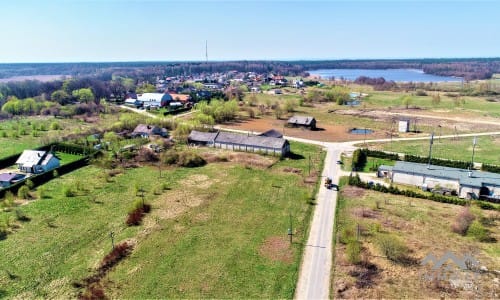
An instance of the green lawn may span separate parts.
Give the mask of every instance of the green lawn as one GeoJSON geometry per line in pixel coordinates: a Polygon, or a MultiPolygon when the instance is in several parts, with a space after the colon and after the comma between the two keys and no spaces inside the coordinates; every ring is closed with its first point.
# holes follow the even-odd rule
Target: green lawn
{"type": "Polygon", "coordinates": [[[308,203],[315,187],[304,183],[301,175],[283,171],[285,167],[299,169],[307,173],[309,155],[320,158],[314,161],[316,170],[320,170],[323,154],[316,147],[292,143],[292,148],[298,159],[283,159],[266,170],[233,163],[212,163],[200,168],[171,168],[163,170],[160,179],[158,167],[145,167],[130,169],[106,182],[103,178],[103,170],[93,166],[86,167],[51,181],[43,186],[49,197],[22,206],[23,212],[31,218],[30,222],[13,222],[13,212],[0,212],[0,219],[10,215],[11,221],[19,226],[4,240],[0,240],[0,264],[3,270],[0,274],[0,296],[26,298],[75,298],[79,291],[71,285],[90,275],[111,247],[110,232],[115,232],[115,242],[128,240],[136,245],[132,255],[112,270],[104,280],[106,295],[116,298],[289,298],[293,296],[302,249],[306,236],[312,206],[308,203]],[[146,201],[152,204],[153,210],[139,227],[125,227],[125,217],[134,200],[139,199],[135,195],[135,184],[146,189],[146,201]],[[287,242],[287,231],[291,211],[296,242],[290,248],[287,242]],[[62,190],[68,186],[80,187],[75,197],[64,197],[62,190]],[[161,191],[157,188],[163,181],[171,190],[161,191]]]}
{"type": "MultiPolygon", "coordinates": [[[[456,160],[469,161],[472,159],[472,137],[463,137],[455,139],[440,139],[437,137],[434,142],[432,152],[432,157],[439,158],[456,160]]],[[[500,152],[498,151],[500,144],[500,136],[482,136],[477,138],[477,144],[475,148],[474,162],[500,165],[500,152]]],[[[419,141],[394,141],[391,143],[378,143],[369,145],[370,149],[376,149],[423,156],[428,156],[429,150],[429,140],[421,140],[419,141]]]]}

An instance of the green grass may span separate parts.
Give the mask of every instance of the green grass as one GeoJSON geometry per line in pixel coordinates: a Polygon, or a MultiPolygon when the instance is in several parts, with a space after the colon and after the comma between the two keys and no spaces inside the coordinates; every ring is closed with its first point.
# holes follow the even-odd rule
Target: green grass
{"type": "MultiPolygon", "coordinates": [[[[471,161],[472,157],[472,137],[463,137],[455,139],[440,139],[437,137],[434,142],[432,152],[432,157],[438,158],[467,161],[471,161]]],[[[481,136],[477,138],[477,144],[475,148],[474,162],[500,165],[500,154],[497,149],[500,145],[500,136],[481,136]]],[[[385,143],[369,144],[370,149],[376,149],[423,156],[428,156],[429,150],[429,140],[421,140],[419,141],[394,141],[391,143],[385,143]]]]}
{"type": "MultiPolygon", "coordinates": [[[[86,167],[51,181],[43,186],[50,198],[35,201],[21,208],[32,221],[22,223],[4,240],[0,241],[0,266],[0,295],[7,297],[36,298],[75,298],[78,291],[71,284],[90,275],[111,247],[110,232],[115,232],[115,241],[134,240],[136,244],[133,254],[110,272],[105,289],[107,295],[118,298],[292,298],[295,286],[303,244],[305,240],[312,206],[307,203],[315,187],[303,185],[301,176],[283,171],[283,167],[292,167],[307,172],[309,154],[320,159],[324,156],[316,147],[292,143],[292,150],[305,158],[294,160],[287,159],[279,161],[269,169],[259,169],[231,163],[213,163],[201,168],[172,168],[163,170],[161,180],[156,166],[130,169],[106,182],[102,177],[103,170],[93,166],[86,167]],[[296,243],[286,250],[291,252],[289,261],[274,261],[261,255],[260,249],[268,238],[277,238],[286,241],[290,210],[292,212],[296,243]],[[134,200],[138,199],[134,194],[135,184],[146,189],[146,201],[152,204],[152,213],[145,218],[144,225],[137,227],[125,227],[125,218],[134,200]],[[76,197],[64,198],[62,191],[66,186],[81,187],[76,197]],[[171,190],[155,195],[154,191],[163,181],[171,190]],[[164,217],[171,208],[182,209],[181,213],[172,217],[164,217]]],[[[0,212],[0,217],[15,216],[12,212],[0,212]]],[[[321,169],[319,159],[314,169],[321,169]]]]}

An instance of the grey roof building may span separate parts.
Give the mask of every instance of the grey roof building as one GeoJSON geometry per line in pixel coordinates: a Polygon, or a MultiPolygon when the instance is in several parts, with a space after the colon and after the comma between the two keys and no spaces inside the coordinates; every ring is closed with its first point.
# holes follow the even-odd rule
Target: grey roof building
{"type": "Polygon", "coordinates": [[[225,132],[221,131],[213,133],[194,131],[192,131],[188,138],[189,143],[197,144],[201,144],[218,148],[236,150],[250,152],[262,152],[270,154],[275,154],[284,155],[290,151],[290,146],[288,140],[280,138],[265,136],[260,136],[248,135],[230,132],[225,132]]]}
{"type": "Polygon", "coordinates": [[[271,137],[278,138],[282,138],[283,136],[284,135],[280,132],[274,129],[270,129],[270,130],[264,132],[258,135],[261,136],[271,137]]]}
{"type": "Polygon", "coordinates": [[[398,183],[409,184],[431,188],[438,186],[455,189],[460,197],[464,198],[471,197],[470,192],[477,196],[485,196],[495,198],[500,198],[500,174],[473,170],[473,171],[462,169],[439,166],[408,162],[398,161],[393,167],[383,165],[379,167],[378,174],[381,177],[386,177],[391,178],[391,181],[398,183]]]}
{"type": "Polygon", "coordinates": [[[311,129],[315,129],[316,127],[316,120],[314,117],[308,116],[292,116],[287,122],[289,126],[302,127],[306,127],[311,129]]]}

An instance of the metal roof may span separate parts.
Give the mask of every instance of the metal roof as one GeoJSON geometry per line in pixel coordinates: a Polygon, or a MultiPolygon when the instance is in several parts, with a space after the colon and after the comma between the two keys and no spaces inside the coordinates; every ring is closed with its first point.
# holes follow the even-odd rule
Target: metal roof
{"type": "Polygon", "coordinates": [[[217,137],[218,132],[202,132],[194,130],[193,130],[188,137],[189,140],[200,142],[214,142],[216,135],[217,137]]]}
{"type": "Polygon", "coordinates": [[[312,120],[314,120],[314,117],[308,116],[292,116],[288,121],[289,124],[308,125],[307,126],[311,124],[312,120]]]}
{"type": "Polygon", "coordinates": [[[21,164],[26,167],[31,167],[35,165],[39,165],[46,152],[45,151],[25,150],[24,150],[20,157],[17,159],[16,164],[21,164]]]}
{"type": "MultiPolygon", "coordinates": [[[[424,164],[401,161],[397,161],[394,167],[392,167],[393,172],[400,172],[412,174],[430,176],[445,179],[458,180],[460,184],[473,187],[481,187],[486,184],[489,185],[500,186],[500,174],[472,170],[472,176],[469,177],[469,170],[448,167],[432,165],[428,168],[428,164],[424,164]]],[[[379,167],[390,168],[389,166],[381,166],[379,167]]]]}
{"type": "Polygon", "coordinates": [[[278,138],[282,138],[283,136],[284,135],[280,132],[274,129],[270,129],[270,130],[264,132],[258,135],[261,136],[271,137],[278,138]]]}
{"type": "Polygon", "coordinates": [[[236,144],[250,146],[255,146],[267,148],[280,149],[286,144],[287,140],[282,138],[278,138],[262,136],[251,136],[229,132],[220,132],[215,139],[215,142],[224,143],[236,144]]]}

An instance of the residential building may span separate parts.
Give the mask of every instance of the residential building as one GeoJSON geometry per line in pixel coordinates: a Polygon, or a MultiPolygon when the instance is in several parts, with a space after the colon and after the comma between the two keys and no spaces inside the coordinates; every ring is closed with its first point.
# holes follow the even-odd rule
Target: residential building
{"type": "Polygon", "coordinates": [[[54,169],[60,166],[60,161],[55,155],[50,152],[43,151],[29,150],[24,150],[23,152],[16,162],[16,164],[20,171],[27,173],[35,173],[33,174],[43,173],[54,169]]]}
{"type": "Polygon", "coordinates": [[[316,120],[314,117],[308,116],[292,116],[288,121],[288,126],[295,127],[300,127],[307,128],[311,130],[317,129],[316,128],[316,120]]]}

